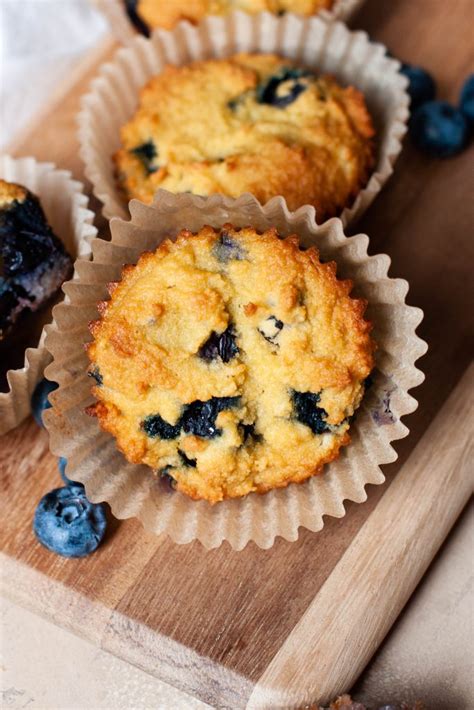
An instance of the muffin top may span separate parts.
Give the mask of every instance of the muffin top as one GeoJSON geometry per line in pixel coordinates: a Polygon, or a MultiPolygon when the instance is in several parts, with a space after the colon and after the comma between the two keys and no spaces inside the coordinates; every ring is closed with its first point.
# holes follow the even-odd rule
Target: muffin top
{"type": "Polygon", "coordinates": [[[251,227],[238,230],[227,224],[219,230],[205,226],[196,236],[183,230],[174,242],[165,240],[154,253],[143,253],[136,265],[123,267],[122,280],[109,285],[111,300],[99,303],[100,318],[90,324],[94,340],[87,347],[91,362],[90,373],[96,382],[92,390],[98,401],[88,412],[98,417],[101,427],[115,435],[118,446],[130,462],[147,464],[192,498],[213,502],[299,482],[321,471],[323,464],[335,459],[341,446],[349,442],[349,422],[363,395],[364,381],[373,367],[373,343],[369,336],[370,324],[364,320],[365,301],[350,298],[351,282],[337,280],[335,263],[321,264],[316,248],[300,251],[296,235],[281,240],[274,228],[260,234],[251,227]]]}
{"type": "Polygon", "coordinates": [[[148,34],[150,29],[161,28],[170,29],[181,20],[197,23],[207,15],[223,15],[233,10],[240,10],[251,14],[266,11],[276,14],[282,14],[286,12],[292,12],[303,15],[313,15],[324,9],[330,9],[334,4],[334,0],[174,0],[166,2],[162,0],[125,0],[127,9],[132,20],[140,31],[148,34]]]}
{"type": "Polygon", "coordinates": [[[20,317],[26,312],[36,311],[57,291],[72,270],[72,261],[60,239],[53,233],[37,197],[22,185],[0,179],[0,343],[2,344],[21,321],[20,317]]]}
{"type": "Polygon", "coordinates": [[[163,188],[175,193],[186,192],[202,195],[218,193],[236,197],[245,192],[252,192],[262,204],[275,195],[283,195],[291,210],[310,203],[316,207],[318,222],[337,214],[350,203],[367,180],[374,163],[373,126],[362,94],[352,87],[343,88],[331,77],[318,76],[286,59],[273,55],[240,54],[228,59],[197,62],[182,67],[168,66],[141,90],[138,109],[133,117],[121,130],[122,147],[114,157],[119,184],[126,198],[135,198],[150,204],[156,189],[163,188]]]}

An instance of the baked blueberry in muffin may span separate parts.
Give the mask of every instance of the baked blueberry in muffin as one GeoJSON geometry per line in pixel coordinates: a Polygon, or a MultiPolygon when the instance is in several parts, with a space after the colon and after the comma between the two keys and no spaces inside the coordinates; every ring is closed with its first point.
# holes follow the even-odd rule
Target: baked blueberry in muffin
{"type": "Polygon", "coordinates": [[[252,14],[265,11],[280,15],[286,12],[291,12],[303,15],[313,15],[324,9],[330,9],[334,4],[334,0],[173,0],[166,2],[162,0],[123,0],[130,19],[138,31],[149,37],[150,31],[156,28],[170,29],[181,20],[186,20],[196,24],[207,15],[223,15],[233,10],[240,10],[252,14]]]}
{"type": "Polygon", "coordinates": [[[264,203],[276,195],[283,195],[292,210],[309,203],[316,207],[318,222],[337,214],[350,203],[367,181],[374,163],[373,128],[362,94],[352,87],[342,88],[331,78],[317,75],[283,58],[272,55],[241,55],[229,59],[198,62],[180,68],[169,66],[142,89],[138,111],[121,130],[122,147],[114,157],[119,185],[127,199],[136,198],[150,204],[156,189],[163,188],[175,193],[188,192],[201,195],[216,193],[237,197],[248,190],[264,203]]]}
{"type": "Polygon", "coordinates": [[[0,341],[3,341],[20,321],[21,316],[26,312],[36,311],[55,294],[63,282],[71,274],[72,262],[61,241],[56,237],[48,223],[37,197],[20,185],[0,180],[0,341]]]}
{"type": "Polygon", "coordinates": [[[25,349],[37,346],[43,325],[43,314],[35,313],[54,297],[64,280],[69,277],[72,270],[72,262],[60,240],[56,237],[48,224],[37,197],[20,185],[0,180],[0,392],[8,391],[10,386],[6,376],[8,371],[23,367],[25,349]]]}
{"type": "Polygon", "coordinates": [[[350,297],[351,282],[337,280],[335,263],[321,264],[316,249],[300,250],[297,236],[281,239],[274,228],[260,234],[252,228],[236,229],[226,224],[221,230],[205,227],[194,235],[184,229],[174,242],[165,240],[154,253],[143,253],[135,266],[124,266],[121,281],[109,284],[110,300],[99,303],[100,318],[89,325],[94,339],[87,346],[96,402],[89,410],[112,435],[130,463],[144,463],[189,497],[215,502],[255,491],[262,492],[321,473],[323,465],[336,458],[341,447],[349,443],[349,423],[364,394],[364,383],[373,366],[374,344],[369,335],[370,324],[364,320],[365,301],[350,297]]]}

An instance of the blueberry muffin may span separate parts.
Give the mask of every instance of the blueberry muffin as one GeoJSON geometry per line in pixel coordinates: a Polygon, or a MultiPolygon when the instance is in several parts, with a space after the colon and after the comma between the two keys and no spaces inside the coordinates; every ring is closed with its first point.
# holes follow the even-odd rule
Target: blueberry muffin
{"type": "Polygon", "coordinates": [[[100,318],[89,325],[94,339],[87,347],[96,403],[87,412],[98,417],[101,427],[115,436],[119,448],[131,463],[145,463],[191,498],[215,502],[256,491],[261,493],[321,473],[324,464],[336,458],[341,447],[349,443],[349,423],[364,394],[364,383],[373,366],[373,343],[369,335],[370,324],[363,319],[366,302],[350,297],[351,282],[337,280],[335,263],[320,263],[316,249],[300,250],[296,235],[281,240],[274,228],[260,234],[250,227],[238,230],[227,224],[220,231],[206,226],[195,235],[183,230],[175,242],[165,240],[154,253],[144,253],[135,266],[124,267],[121,281],[109,284],[110,300],[99,303],[100,318]]]}
{"type": "Polygon", "coordinates": [[[198,62],[182,67],[169,66],[142,89],[137,113],[121,130],[122,147],[114,157],[118,181],[126,199],[136,198],[150,204],[156,189],[163,188],[175,193],[189,192],[201,195],[221,193],[235,198],[248,190],[264,203],[275,195],[283,195],[291,211],[307,203],[316,206],[318,222],[338,213],[349,204],[366,183],[374,164],[373,127],[362,94],[352,87],[342,88],[330,77],[318,76],[286,59],[273,55],[250,55],[240,54],[229,59],[198,62]]]}
{"type": "Polygon", "coordinates": [[[21,185],[0,180],[0,343],[5,342],[22,323],[24,315],[37,310],[42,306],[57,292],[64,280],[68,278],[72,270],[72,261],[59,238],[54,234],[46,219],[38,198],[21,185]]]}
{"type": "Polygon", "coordinates": [[[252,14],[266,11],[280,15],[286,12],[291,12],[303,15],[313,15],[324,9],[330,9],[334,4],[334,0],[124,0],[126,9],[131,20],[138,30],[148,37],[152,29],[159,28],[170,29],[182,19],[196,24],[207,15],[223,15],[234,10],[240,10],[252,14]]]}

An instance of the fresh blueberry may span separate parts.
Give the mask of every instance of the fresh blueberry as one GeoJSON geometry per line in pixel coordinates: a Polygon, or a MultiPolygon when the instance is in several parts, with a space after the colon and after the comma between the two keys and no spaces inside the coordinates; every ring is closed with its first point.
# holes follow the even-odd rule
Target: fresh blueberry
{"type": "Polygon", "coordinates": [[[273,344],[277,344],[276,341],[280,332],[284,326],[283,322],[272,315],[273,316],[268,317],[264,322],[260,324],[258,331],[267,341],[273,344]]]}
{"type": "Polygon", "coordinates": [[[257,99],[259,103],[268,104],[280,109],[283,109],[294,102],[307,88],[307,83],[300,80],[311,76],[310,73],[302,69],[290,67],[284,67],[278,73],[271,77],[263,84],[258,87],[257,92],[257,99]]]}
{"type": "Polygon", "coordinates": [[[35,512],[33,528],[36,536],[40,543],[50,550],[66,557],[81,557],[89,554],[97,548],[103,538],[106,527],[106,520],[105,507],[101,504],[92,504],[87,500],[83,486],[73,484],[65,487],[54,489],[43,497],[39,503],[35,512]]]}
{"type": "Polygon", "coordinates": [[[435,98],[436,90],[435,82],[429,73],[421,67],[403,63],[400,70],[402,74],[408,78],[409,82],[408,91],[411,101],[410,106],[412,113],[421,105],[435,98]]]}
{"type": "Polygon", "coordinates": [[[74,485],[83,487],[81,483],[73,481],[74,480],[69,479],[67,475],[66,476],[67,459],[61,456],[58,460],[58,467],[60,475],[62,479],[66,486],[74,485]]]}
{"type": "Polygon", "coordinates": [[[331,430],[324,420],[327,416],[327,412],[322,408],[317,406],[320,400],[320,393],[300,392],[293,390],[291,394],[295,415],[298,420],[310,428],[314,434],[321,434],[331,430]]]}
{"type": "Polygon", "coordinates": [[[464,84],[461,92],[460,101],[460,109],[468,121],[473,125],[474,123],[474,74],[471,74],[464,84]]]}
{"type": "Polygon", "coordinates": [[[445,101],[430,101],[418,108],[413,115],[410,122],[410,131],[411,137],[416,147],[431,156],[441,158],[449,157],[459,152],[465,147],[468,137],[468,124],[461,111],[455,108],[445,101]]]}
{"type": "Polygon", "coordinates": [[[183,429],[185,433],[192,434],[205,438],[212,438],[221,435],[222,430],[217,428],[216,421],[217,415],[221,412],[237,406],[240,397],[213,397],[206,401],[197,400],[187,405],[181,419],[183,429]]]}
{"type": "Polygon", "coordinates": [[[131,151],[141,162],[147,174],[151,174],[157,171],[159,167],[154,160],[158,157],[158,152],[156,147],[152,140],[148,140],[148,141],[135,147],[131,151]]]}
{"type": "Polygon", "coordinates": [[[158,437],[165,440],[173,439],[178,437],[181,429],[181,423],[179,420],[176,425],[172,425],[167,422],[158,414],[153,414],[146,417],[141,424],[141,427],[149,437],[155,438],[158,437]]]}
{"type": "Polygon", "coordinates": [[[200,358],[211,361],[220,357],[224,363],[227,363],[240,352],[235,341],[235,333],[232,325],[229,325],[225,331],[219,334],[213,331],[207,341],[200,347],[198,354],[200,358]]]}
{"type": "Polygon", "coordinates": [[[58,388],[58,384],[43,378],[37,385],[34,390],[31,400],[32,415],[39,426],[43,427],[43,412],[52,406],[48,399],[49,394],[53,391],[58,388]]]}
{"type": "Polygon", "coordinates": [[[244,260],[246,255],[240,244],[231,237],[227,232],[223,230],[220,235],[212,250],[215,257],[218,261],[225,264],[232,260],[244,260]]]}

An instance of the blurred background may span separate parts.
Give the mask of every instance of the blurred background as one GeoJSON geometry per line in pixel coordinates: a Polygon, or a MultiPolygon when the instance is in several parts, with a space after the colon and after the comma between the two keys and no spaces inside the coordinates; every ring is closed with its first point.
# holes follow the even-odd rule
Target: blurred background
{"type": "Polygon", "coordinates": [[[45,100],[72,71],[80,58],[100,40],[107,30],[106,22],[100,13],[93,8],[89,0],[0,0],[0,128],[0,149],[4,149],[17,133],[21,131],[45,100]]]}

